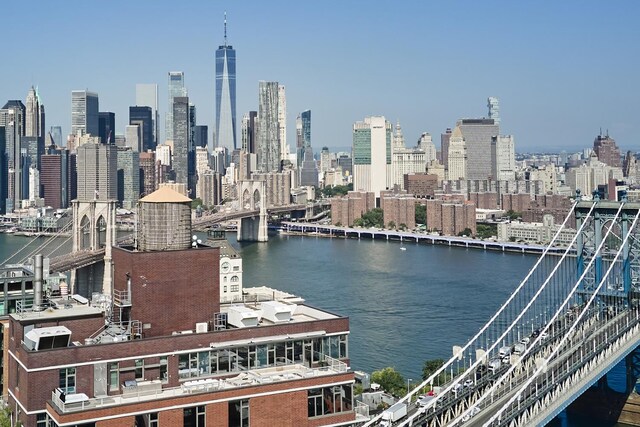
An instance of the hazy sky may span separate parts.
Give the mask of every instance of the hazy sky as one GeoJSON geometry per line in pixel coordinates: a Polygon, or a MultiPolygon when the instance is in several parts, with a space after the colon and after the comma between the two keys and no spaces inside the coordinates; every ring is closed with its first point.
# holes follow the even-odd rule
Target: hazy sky
{"type": "Polygon", "coordinates": [[[500,101],[503,134],[514,134],[517,152],[573,150],[591,146],[600,128],[607,129],[622,149],[640,150],[640,24],[640,2],[636,1],[439,1],[198,1],[120,0],[98,1],[41,1],[11,1],[2,6],[3,60],[0,69],[0,100],[25,99],[30,85],[37,85],[46,110],[46,126],[62,125],[64,135],[70,131],[71,90],[87,88],[99,93],[101,111],[115,111],[117,133],[123,133],[128,120],[128,107],[135,104],[135,83],[158,83],[162,135],[167,104],[167,72],[184,71],[190,99],[197,107],[197,123],[214,126],[214,53],[223,40],[223,11],[228,13],[228,41],[237,51],[237,128],[239,145],[241,114],[257,108],[258,80],[276,80],[287,87],[288,144],[295,146],[295,118],[300,111],[312,109],[312,145],[316,151],[323,147],[350,147],[352,123],[369,115],[384,115],[395,124],[399,119],[408,145],[414,145],[422,132],[430,132],[439,149],[439,134],[460,118],[487,116],[486,97],[497,96],[500,101]]]}

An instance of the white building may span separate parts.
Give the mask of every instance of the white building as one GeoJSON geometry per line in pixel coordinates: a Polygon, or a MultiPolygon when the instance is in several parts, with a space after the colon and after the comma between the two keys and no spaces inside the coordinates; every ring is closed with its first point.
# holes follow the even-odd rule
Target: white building
{"type": "Polygon", "coordinates": [[[425,160],[427,164],[428,164],[437,159],[437,151],[435,145],[432,140],[432,136],[428,133],[424,132],[421,136],[418,142],[418,148],[424,150],[425,154],[425,160]]]}
{"type": "MultiPolygon", "coordinates": [[[[553,237],[561,227],[561,225],[555,225],[554,220],[552,215],[548,214],[543,216],[543,223],[506,222],[497,224],[498,241],[508,241],[512,240],[540,244],[545,244],[550,243],[553,237]]],[[[571,243],[576,233],[576,229],[567,228],[563,228],[556,241],[559,246],[567,246],[571,243]]]]}
{"type": "Polygon", "coordinates": [[[592,152],[587,163],[582,164],[578,167],[572,168],[566,173],[566,183],[571,189],[574,194],[576,190],[580,190],[583,195],[590,195],[600,185],[608,184],[609,179],[615,179],[622,180],[623,176],[622,169],[617,167],[611,167],[598,160],[596,155],[592,152]]]}
{"type": "Polygon", "coordinates": [[[242,302],[243,287],[242,274],[243,272],[242,259],[238,253],[226,239],[208,239],[207,244],[211,246],[220,248],[220,263],[219,267],[220,281],[220,303],[227,303],[242,302]]]}
{"type": "MultiPolygon", "coordinates": [[[[389,189],[396,185],[400,188],[404,190],[404,174],[425,173],[428,160],[424,149],[421,145],[422,137],[416,148],[406,148],[401,126],[398,121],[396,127],[396,131],[394,135],[392,149],[392,175],[389,189]]],[[[435,157],[435,146],[434,148],[434,159],[435,157]]]]}
{"type": "Polygon", "coordinates": [[[195,159],[196,161],[196,171],[198,175],[205,172],[205,171],[210,170],[209,163],[209,155],[207,147],[196,147],[195,159]]]}
{"type": "Polygon", "coordinates": [[[515,145],[513,135],[504,136],[500,135],[492,138],[491,144],[493,173],[493,178],[497,180],[511,180],[515,178],[515,145]]]}
{"type": "Polygon", "coordinates": [[[353,174],[354,190],[374,192],[375,197],[379,197],[381,192],[391,187],[392,175],[391,147],[392,125],[384,116],[372,116],[366,118],[362,121],[354,123],[353,128],[353,174]]]}
{"type": "Polygon", "coordinates": [[[557,176],[556,167],[550,164],[545,165],[536,169],[532,169],[528,171],[528,179],[535,181],[541,181],[543,184],[543,190],[544,194],[558,194],[558,183],[557,176]]]}
{"type": "Polygon", "coordinates": [[[126,146],[131,148],[135,152],[143,152],[141,130],[139,125],[127,125],[125,128],[125,140],[126,146]]]}
{"type": "Polygon", "coordinates": [[[451,181],[461,180],[466,180],[467,158],[466,145],[460,129],[457,125],[451,135],[449,144],[448,155],[447,179],[451,181]]]}
{"type": "Polygon", "coordinates": [[[163,165],[171,166],[171,150],[172,152],[170,145],[166,144],[161,144],[163,145],[158,145],[156,148],[156,161],[161,161],[159,162],[163,165]]]}

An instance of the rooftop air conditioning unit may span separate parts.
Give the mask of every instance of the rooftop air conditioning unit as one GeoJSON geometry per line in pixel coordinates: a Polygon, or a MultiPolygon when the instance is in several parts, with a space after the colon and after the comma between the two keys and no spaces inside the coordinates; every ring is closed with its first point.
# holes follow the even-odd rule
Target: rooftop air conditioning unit
{"type": "Polygon", "coordinates": [[[208,332],[208,326],[207,322],[203,322],[201,323],[196,323],[196,333],[204,333],[208,332]]]}

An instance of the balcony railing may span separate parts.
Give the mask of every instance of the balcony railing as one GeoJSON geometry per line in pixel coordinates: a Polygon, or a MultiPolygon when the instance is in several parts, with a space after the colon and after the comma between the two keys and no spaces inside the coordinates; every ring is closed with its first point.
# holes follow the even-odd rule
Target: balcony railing
{"type": "Polygon", "coordinates": [[[52,401],[58,412],[62,414],[112,406],[116,406],[173,397],[178,397],[201,393],[267,384],[283,381],[297,380],[343,373],[348,371],[347,365],[342,362],[337,361],[326,366],[315,368],[310,368],[300,364],[296,364],[258,369],[243,372],[234,377],[221,379],[211,378],[196,379],[183,382],[180,387],[162,388],[159,380],[137,382],[137,387],[127,386],[120,395],[89,398],[86,394],[82,393],[67,395],[62,395],[59,389],[52,391],[52,401]]]}

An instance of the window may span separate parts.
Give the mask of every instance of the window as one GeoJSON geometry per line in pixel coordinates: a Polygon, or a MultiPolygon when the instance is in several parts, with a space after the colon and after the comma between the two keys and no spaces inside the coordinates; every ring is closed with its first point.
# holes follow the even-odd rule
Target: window
{"type": "Polygon", "coordinates": [[[152,413],[135,415],[135,422],[134,426],[145,427],[158,427],[159,425],[158,415],[157,411],[152,413]]]}
{"type": "Polygon", "coordinates": [[[239,271],[239,266],[233,266],[233,271],[235,272],[239,271]]]}
{"type": "Polygon", "coordinates": [[[116,363],[109,363],[109,390],[112,391],[118,391],[119,389],[119,365],[116,361],[116,363]]]}
{"type": "Polygon", "coordinates": [[[185,408],[183,411],[184,419],[183,427],[205,427],[205,406],[198,406],[197,407],[185,408]]]}
{"type": "Polygon", "coordinates": [[[239,280],[238,276],[234,276],[236,275],[232,276],[230,280],[232,283],[237,282],[239,282],[239,280]]]}
{"type": "Polygon", "coordinates": [[[308,417],[314,417],[352,411],[353,407],[352,392],[352,384],[344,384],[336,386],[312,389],[308,390],[308,417]]]}
{"type": "Polygon", "coordinates": [[[249,425],[250,412],[249,409],[249,399],[244,399],[242,400],[229,402],[228,413],[229,417],[228,422],[228,427],[248,427],[249,425]]]}
{"type": "Polygon", "coordinates": [[[168,358],[167,356],[164,356],[160,357],[160,378],[162,383],[164,384],[168,383],[168,358]]]}
{"type": "Polygon", "coordinates": [[[135,362],[135,379],[138,380],[144,380],[144,359],[136,359],[135,362]]]}
{"type": "Polygon", "coordinates": [[[76,367],[70,368],[64,368],[59,370],[59,387],[67,394],[72,394],[76,393],[76,367]]]}
{"type": "Polygon", "coordinates": [[[226,293],[227,293],[227,288],[226,284],[223,288],[223,292],[226,293]]]}
{"type": "Polygon", "coordinates": [[[230,290],[231,288],[231,292],[238,292],[239,290],[239,285],[235,284],[233,285],[231,285],[230,290]]]}

